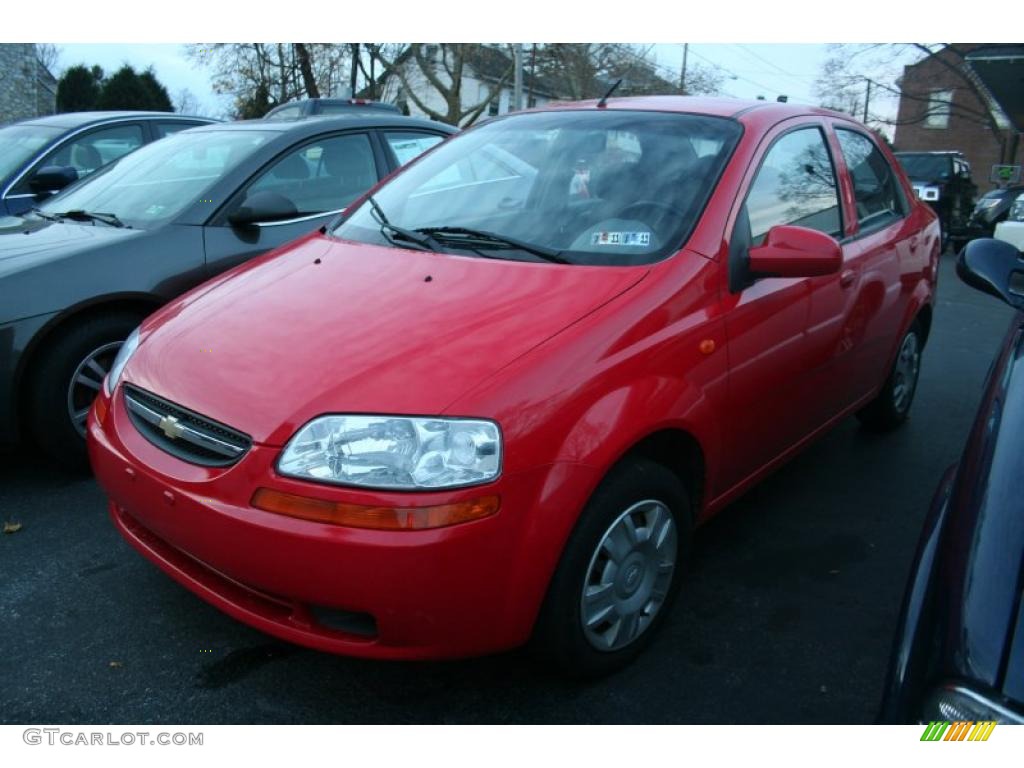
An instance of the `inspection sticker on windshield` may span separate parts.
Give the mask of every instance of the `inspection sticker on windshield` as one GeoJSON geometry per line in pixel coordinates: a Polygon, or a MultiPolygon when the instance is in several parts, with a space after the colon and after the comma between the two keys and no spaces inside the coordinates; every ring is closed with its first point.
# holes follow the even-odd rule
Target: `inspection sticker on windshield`
{"type": "Polygon", "coordinates": [[[603,231],[592,233],[591,243],[593,245],[628,246],[636,246],[645,247],[650,245],[650,232],[609,232],[603,231]]]}

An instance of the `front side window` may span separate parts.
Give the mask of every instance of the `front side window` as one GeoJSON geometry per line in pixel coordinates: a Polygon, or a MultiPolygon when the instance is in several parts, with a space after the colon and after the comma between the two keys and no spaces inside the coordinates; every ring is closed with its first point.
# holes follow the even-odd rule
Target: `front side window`
{"type": "Polygon", "coordinates": [[[25,163],[66,129],[34,125],[13,125],[0,129],[0,180],[2,180],[25,163]]]}
{"type": "Polygon", "coordinates": [[[822,131],[816,126],[791,131],[777,140],[765,156],[750,189],[745,203],[751,229],[752,242],[754,246],[760,245],[771,228],[780,225],[794,225],[817,230],[835,237],[841,236],[842,227],[838,194],[833,166],[822,131]]]}
{"type": "Polygon", "coordinates": [[[45,212],[60,213],[72,210],[112,213],[130,226],[144,227],[162,223],[202,198],[208,189],[258,148],[278,134],[271,132],[218,130],[179,133],[140,148],[81,183],[48,200],[40,206],[45,212]]]}
{"type": "Polygon", "coordinates": [[[893,170],[881,152],[868,137],[850,130],[837,129],[836,133],[854,188],[858,222],[862,228],[885,222],[903,215],[905,208],[900,188],[893,170]]]}
{"type": "Polygon", "coordinates": [[[953,90],[938,90],[930,92],[926,113],[923,124],[925,128],[943,129],[948,127],[953,97],[953,90]]]}
{"type": "Polygon", "coordinates": [[[695,224],[741,132],[740,124],[724,118],[656,112],[569,110],[517,115],[489,122],[445,142],[376,192],[373,202],[362,205],[336,227],[333,234],[344,239],[401,247],[425,247],[464,255],[531,260],[543,258],[537,250],[572,263],[621,265],[653,262],[679,248],[695,224]],[[427,244],[396,236],[394,227],[431,236],[427,244]],[[381,212],[392,228],[383,225],[381,212]]]}
{"type": "Polygon", "coordinates": [[[309,215],[341,210],[377,182],[376,167],[370,142],[367,134],[352,134],[321,139],[286,154],[259,177],[248,189],[249,196],[257,192],[272,192],[287,198],[295,205],[298,215],[309,215]]]}
{"type": "Polygon", "coordinates": [[[80,179],[140,147],[143,143],[142,127],[138,125],[122,125],[88,133],[65,144],[45,159],[42,165],[49,166],[66,166],[75,168],[80,179]]]}

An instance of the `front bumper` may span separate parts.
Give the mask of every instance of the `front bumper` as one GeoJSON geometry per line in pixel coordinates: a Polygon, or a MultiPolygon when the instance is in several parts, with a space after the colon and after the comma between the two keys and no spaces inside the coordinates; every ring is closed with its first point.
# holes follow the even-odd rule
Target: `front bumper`
{"type": "Polygon", "coordinates": [[[579,509],[597,479],[590,468],[561,464],[504,477],[487,486],[440,493],[382,493],[319,486],[278,476],[272,467],[280,448],[255,445],[239,463],[229,468],[200,467],[179,460],[146,441],[130,423],[119,388],[112,399],[100,395],[88,421],[89,452],[96,477],[109,496],[111,516],[120,533],[139,551],[185,587],[238,620],[284,640],[335,653],[379,659],[455,658],[495,652],[522,645],[528,638],[574,515],[564,515],[564,509],[579,509]],[[341,527],[282,516],[250,507],[249,501],[257,487],[352,503],[404,506],[442,504],[487,495],[500,495],[501,507],[496,516],[434,530],[392,532],[341,527]],[[548,512],[555,523],[549,530],[537,524],[548,512]],[[352,616],[361,629],[356,632],[346,623],[352,616]]]}

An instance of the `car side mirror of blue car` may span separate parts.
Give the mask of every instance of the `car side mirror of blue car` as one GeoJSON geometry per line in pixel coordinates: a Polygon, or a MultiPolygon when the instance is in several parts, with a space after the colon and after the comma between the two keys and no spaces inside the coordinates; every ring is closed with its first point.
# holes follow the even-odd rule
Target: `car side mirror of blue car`
{"type": "Polygon", "coordinates": [[[982,238],[971,241],[961,252],[957,261],[957,274],[966,284],[983,292],[997,297],[1018,310],[1024,309],[1024,258],[1018,249],[1007,242],[990,238],[982,238]]]}
{"type": "Polygon", "coordinates": [[[297,217],[298,213],[297,207],[292,200],[278,193],[267,191],[258,191],[246,197],[240,206],[227,217],[232,226],[249,226],[267,222],[279,221],[297,217]]]}
{"type": "Polygon", "coordinates": [[[78,171],[74,167],[68,166],[45,166],[32,176],[29,182],[29,186],[34,193],[38,195],[52,194],[63,189],[79,179],[78,171]]]}

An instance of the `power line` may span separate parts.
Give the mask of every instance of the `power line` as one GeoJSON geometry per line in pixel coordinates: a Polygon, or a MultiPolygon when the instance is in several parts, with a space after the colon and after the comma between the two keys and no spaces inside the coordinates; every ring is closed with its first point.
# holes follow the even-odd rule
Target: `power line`
{"type": "Polygon", "coordinates": [[[690,53],[705,61],[714,67],[728,74],[736,79],[742,80],[760,89],[764,90],[766,94],[770,93],[776,95],[782,94],[780,91],[748,78],[737,75],[736,73],[713,61],[695,50],[692,44],[690,48],[690,53]]]}

